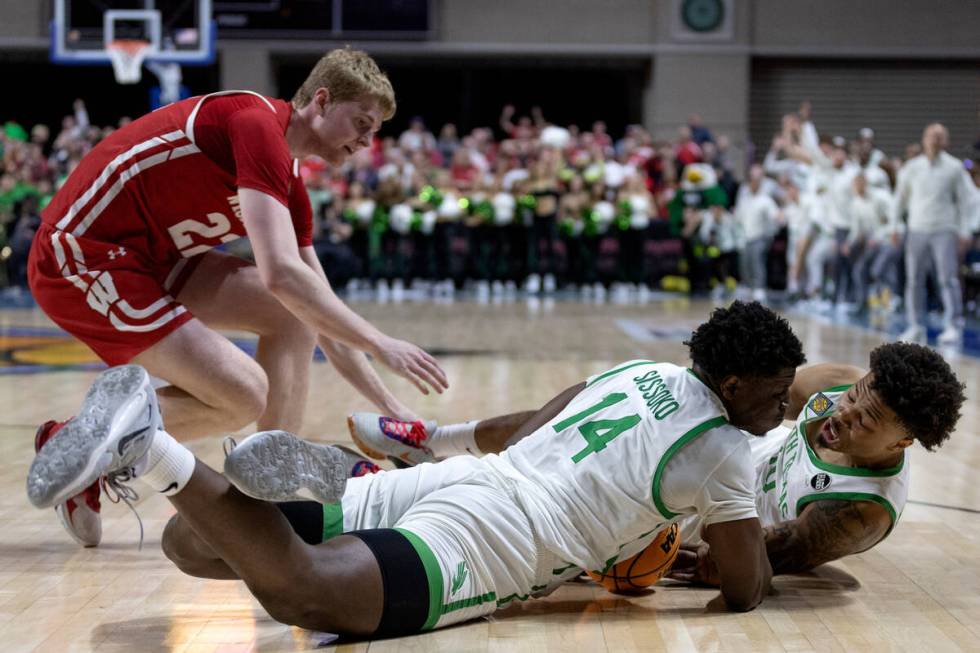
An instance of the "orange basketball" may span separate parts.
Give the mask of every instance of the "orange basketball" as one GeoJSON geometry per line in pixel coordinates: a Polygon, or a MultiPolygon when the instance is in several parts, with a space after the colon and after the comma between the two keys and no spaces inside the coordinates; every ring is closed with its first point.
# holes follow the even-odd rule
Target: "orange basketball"
{"type": "Polygon", "coordinates": [[[675,523],[660,531],[648,547],[632,558],[619,562],[603,572],[590,571],[588,575],[610,592],[627,593],[644,589],[659,580],[670,568],[680,547],[679,529],[675,523]]]}

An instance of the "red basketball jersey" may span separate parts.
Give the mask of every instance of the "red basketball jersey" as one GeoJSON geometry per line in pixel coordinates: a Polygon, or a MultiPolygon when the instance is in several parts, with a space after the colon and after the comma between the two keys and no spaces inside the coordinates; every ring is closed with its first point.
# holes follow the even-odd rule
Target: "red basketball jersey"
{"type": "Polygon", "coordinates": [[[79,164],[42,214],[44,222],[79,241],[90,240],[117,245],[140,256],[148,269],[168,269],[177,260],[198,255],[215,246],[246,235],[237,196],[238,188],[251,188],[272,195],[288,208],[300,248],[312,243],[312,216],[308,197],[284,138],[292,110],[290,103],[246,91],[231,91],[183,100],[139,118],[100,142],[79,164]]]}

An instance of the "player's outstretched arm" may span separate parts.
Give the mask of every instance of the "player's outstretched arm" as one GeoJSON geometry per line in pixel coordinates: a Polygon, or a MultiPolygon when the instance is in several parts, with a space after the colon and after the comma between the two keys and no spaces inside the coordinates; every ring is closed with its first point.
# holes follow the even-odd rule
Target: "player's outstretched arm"
{"type": "Polygon", "coordinates": [[[758,517],[711,524],[704,529],[703,538],[710,548],[709,554],[716,569],[722,595],[728,607],[735,611],[748,611],[754,609],[763,599],[769,590],[772,571],[767,556],[761,528],[758,517]]]}
{"type": "Polygon", "coordinates": [[[790,388],[790,399],[783,418],[791,420],[797,419],[805,404],[813,394],[831,387],[856,383],[866,372],[862,369],[851,365],[827,363],[811,366],[798,370],[793,383],[790,388]]]}
{"type": "Polygon", "coordinates": [[[798,573],[812,569],[818,565],[869,549],[879,542],[887,533],[891,525],[891,519],[884,507],[869,501],[848,501],[826,500],[810,503],[797,519],[777,524],[764,529],[767,552],[774,574],[798,573]]]}
{"type": "MultiPolygon", "coordinates": [[[[887,534],[891,521],[885,509],[872,502],[860,502],[828,500],[810,503],[798,519],[784,522],[763,529],[767,555],[774,575],[805,572],[827,562],[867,550],[879,542],[887,534]]],[[[719,586],[718,570],[709,545],[703,542],[698,547],[682,546],[667,578],[702,585],[719,586]]]]}
{"type": "Polygon", "coordinates": [[[555,418],[585,387],[585,382],[581,382],[566,389],[554,397],[540,409],[532,414],[525,420],[520,421],[507,418],[528,415],[523,413],[484,420],[477,426],[478,436],[481,425],[489,432],[494,424],[498,423],[503,427],[497,429],[494,440],[496,446],[486,449],[480,448],[486,453],[499,453],[508,447],[516,444],[529,435],[555,418]]]}
{"type": "Polygon", "coordinates": [[[421,419],[414,411],[398,399],[382,381],[363,353],[334,340],[321,336],[317,342],[327,358],[342,377],[364,397],[370,401],[382,414],[391,416],[397,419],[410,422],[421,419]]]}
{"type": "MultiPolygon", "coordinates": [[[[383,382],[362,352],[340,342],[321,335],[317,342],[327,358],[344,379],[363,396],[370,401],[384,414],[408,421],[420,419],[414,412],[395,397],[383,382]]],[[[329,283],[318,259],[312,247],[303,247],[300,252],[302,258],[325,282],[329,283]]]]}
{"type": "Polygon", "coordinates": [[[251,242],[260,276],[268,289],[290,311],[319,334],[370,354],[397,373],[410,381],[426,395],[429,386],[439,392],[448,387],[445,373],[434,358],[413,344],[389,337],[351,310],[335,295],[325,277],[313,270],[301,256],[287,208],[274,198],[259,191],[243,188],[238,191],[244,223],[251,242]]]}

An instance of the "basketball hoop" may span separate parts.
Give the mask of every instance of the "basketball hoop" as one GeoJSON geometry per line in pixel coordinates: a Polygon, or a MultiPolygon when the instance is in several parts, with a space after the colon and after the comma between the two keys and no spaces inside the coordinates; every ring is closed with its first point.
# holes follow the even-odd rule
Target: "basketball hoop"
{"type": "Polygon", "coordinates": [[[138,83],[141,78],[141,69],[144,60],[151,50],[151,42],[137,39],[116,39],[107,44],[106,49],[110,57],[116,80],[121,84],[131,84],[138,83]]]}

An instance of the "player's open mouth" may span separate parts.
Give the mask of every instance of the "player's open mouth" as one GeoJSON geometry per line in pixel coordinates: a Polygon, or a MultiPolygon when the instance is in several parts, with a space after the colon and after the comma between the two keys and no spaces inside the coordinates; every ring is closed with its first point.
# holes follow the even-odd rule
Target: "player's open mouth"
{"type": "Polygon", "coordinates": [[[840,444],[840,439],[832,423],[832,419],[828,418],[823,424],[819,432],[818,437],[822,445],[832,449],[836,447],[840,444]]]}

